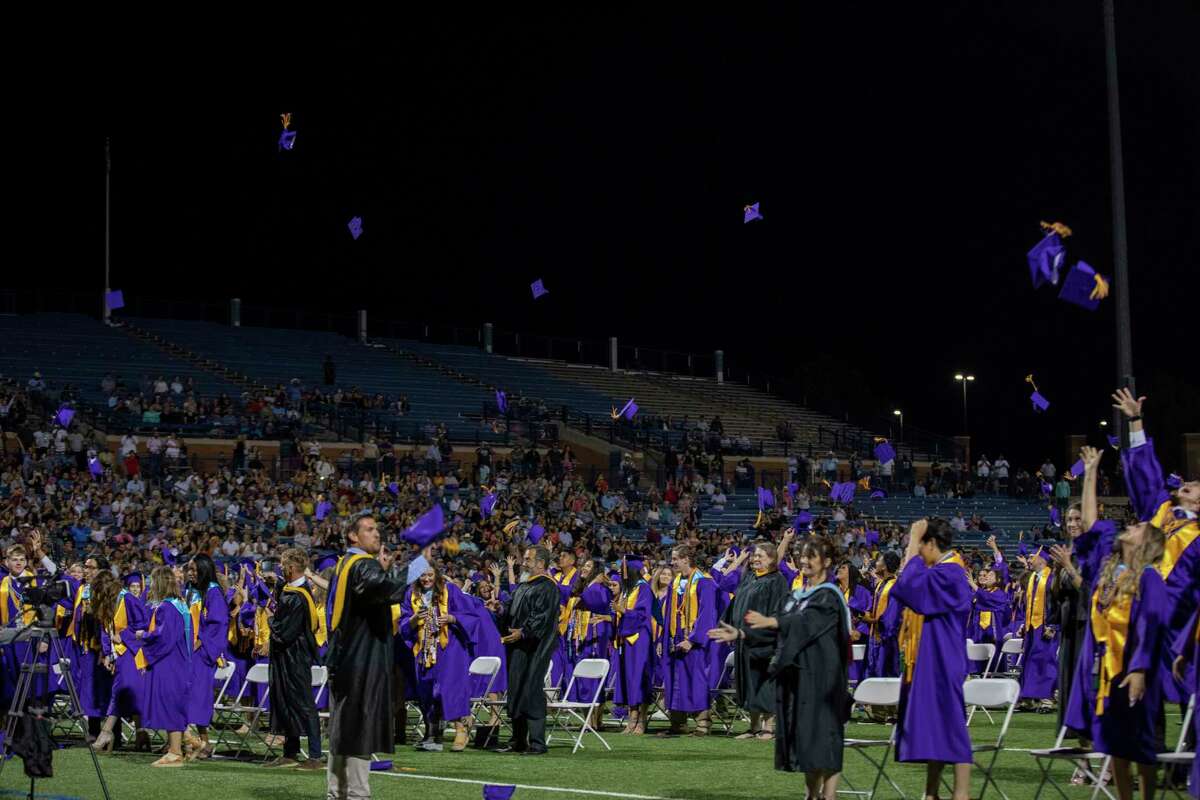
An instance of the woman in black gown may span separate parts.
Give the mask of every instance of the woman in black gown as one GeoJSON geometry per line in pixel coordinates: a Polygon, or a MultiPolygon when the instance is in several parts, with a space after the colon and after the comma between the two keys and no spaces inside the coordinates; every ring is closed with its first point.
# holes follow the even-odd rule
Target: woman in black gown
{"type": "MultiPolygon", "coordinates": [[[[847,670],[850,648],[850,613],[839,587],[826,581],[834,562],[834,547],[828,539],[814,535],[803,544],[799,565],[809,589],[795,591],[778,616],[766,616],[756,611],[747,611],[744,620],[752,631],[776,631],[776,651],[768,670],[776,685],[775,767],[781,771],[805,772],[808,800],[837,800],[837,785],[843,762],[843,731],[850,705],[847,670]]],[[[710,635],[727,642],[746,637],[739,629],[724,623],[710,635]]]]}

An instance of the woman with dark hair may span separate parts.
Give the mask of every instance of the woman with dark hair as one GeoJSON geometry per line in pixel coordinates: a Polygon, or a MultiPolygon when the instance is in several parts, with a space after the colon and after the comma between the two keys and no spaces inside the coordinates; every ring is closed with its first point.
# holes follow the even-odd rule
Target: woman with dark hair
{"type": "Polygon", "coordinates": [[[649,704],[653,696],[654,686],[655,639],[653,610],[655,599],[650,584],[644,577],[642,560],[629,558],[622,561],[623,574],[614,606],[617,612],[617,642],[616,677],[614,683],[614,704],[628,708],[628,719],[622,734],[643,735],[646,731],[649,704]]]}
{"type": "Polygon", "coordinates": [[[415,690],[425,723],[425,736],[416,749],[434,752],[442,751],[443,720],[453,720],[456,734],[451,750],[455,752],[464,750],[468,742],[468,724],[471,713],[471,693],[466,618],[474,613],[466,596],[431,563],[419,580],[408,589],[401,607],[398,634],[413,653],[416,666],[415,690]]]}
{"type": "Polygon", "coordinates": [[[895,677],[899,675],[900,660],[899,656],[898,637],[903,610],[899,603],[891,601],[890,593],[895,583],[900,564],[899,554],[889,550],[882,553],[876,558],[875,569],[877,582],[873,597],[872,611],[867,620],[869,624],[867,660],[867,677],[895,677]]]}
{"type": "MultiPolygon", "coordinates": [[[[851,561],[844,561],[838,566],[836,574],[838,585],[851,612],[852,628],[850,635],[852,643],[867,645],[870,626],[866,618],[871,612],[873,604],[873,596],[871,590],[863,584],[860,570],[851,561]]],[[[861,681],[865,676],[866,661],[865,654],[863,660],[852,660],[849,669],[850,680],[856,683],[861,681]]]]}
{"type": "MultiPolygon", "coordinates": [[[[1064,519],[1064,528],[1069,540],[1067,546],[1055,545],[1050,548],[1055,565],[1055,573],[1050,590],[1052,602],[1057,610],[1060,634],[1058,657],[1058,689],[1060,701],[1058,705],[1058,722],[1060,727],[1064,725],[1068,699],[1072,693],[1075,669],[1086,633],[1090,611],[1091,587],[1084,581],[1080,566],[1073,557],[1076,540],[1084,533],[1081,503],[1076,503],[1069,506],[1064,519]]],[[[1091,731],[1074,731],[1082,747],[1091,749],[1091,731]]],[[[1077,770],[1071,782],[1081,786],[1086,780],[1083,771],[1077,770]]]]}
{"type": "MultiPolygon", "coordinates": [[[[121,582],[106,571],[99,571],[94,579],[91,604],[96,620],[105,627],[101,634],[101,646],[104,653],[104,665],[113,675],[110,698],[103,727],[94,744],[97,750],[111,749],[114,742],[114,731],[119,718],[132,719],[138,718],[142,712],[145,684],[144,677],[145,661],[140,652],[141,646],[135,631],[144,629],[148,623],[148,612],[142,601],[122,588],[121,582]]],[[[149,746],[139,730],[137,747],[149,746]]]]}
{"type": "Polygon", "coordinates": [[[81,566],[80,577],[70,576],[69,583],[73,590],[70,597],[65,599],[66,619],[64,638],[70,647],[71,675],[76,686],[83,715],[88,718],[89,735],[98,735],[111,698],[112,674],[105,668],[102,635],[105,626],[93,611],[93,598],[97,583],[115,580],[108,570],[108,561],[102,556],[89,556],[81,566]]]}
{"type": "MultiPolygon", "coordinates": [[[[568,620],[565,641],[567,652],[567,662],[571,671],[580,662],[586,659],[596,659],[609,660],[611,643],[613,638],[613,591],[607,579],[604,561],[598,559],[587,559],[580,568],[580,578],[572,591],[572,596],[578,598],[568,620]]],[[[571,691],[566,699],[572,702],[590,702],[596,694],[597,681],[593,679],[575,680],[571,691]]],[[[601,708],[597,707],[596,714],[599,722],[601,708]]],[[[564,681],[570,681],[570,674],[564,676],[564,681]]]]}
{"type": "Polygon", "coordinates": [[[973,759],[971,742],[965,722],[963,688],[967,673],[965,633],[972,606],[972,593],[966,566],[959,554],[951,549],[953,530],[945,519],[920,519],[911,526],[905,560],[890,596],[906,606],[899,640],[904,659],[897,731],[897,761],[927,763],[925,797],[937,798],[942,770],[946,763],[954,764],[953,800],[968,800],[973,759]]]}
{"type": "Polygon", "coordinates": [[[188,723],[189,685],[194,676],[189,662],[198,655],[193,653],[192,614],[182,599],[171,568],[162,565],[153,570],[146,598],[152,611],[148,629],[137,631],[147,669],[143,724],[148,728],[168,731],[168,752],[151,765],[157,767],[179,767],[183,765],[182,734],[188,723]]]}
{"type": "Polygon", "coordinates": [[[214,697],[214,678],[216,669],[223,664],[229,630],[229,613],[223,589],[217,582],[215,565],[211,557],[201,554],[191,558],[186,568],[187,580],[187,601],[192,619],[193,653],[190,665],[192,677],[187,708],[188,723],[196,726],[199,738],[189,755],[189,759],[208,758],[212,753],[208,740],[208,728],[212,720],[214,697]]]}
{"type": "MultiPolygon", "coordinates": [[[[826,537],[814,536],[806,540],[800,550],[799,566],[808,588],[795,590],[776,616],[767,616],[750,609],[744,619],[750,631],[775,631],[778,644],[768,671],[776,687],[775,769],[805,773],[808,799],[836,800],[838,779],[842,769],[844,727],[850,708],[847,665],[851,626],[850,613],[840,588],[826,579],[834,562],[835,548],[826,537]]],[[[719,630],[722,637],[748,641],[751,633],[723,623],[719,630]]]]}

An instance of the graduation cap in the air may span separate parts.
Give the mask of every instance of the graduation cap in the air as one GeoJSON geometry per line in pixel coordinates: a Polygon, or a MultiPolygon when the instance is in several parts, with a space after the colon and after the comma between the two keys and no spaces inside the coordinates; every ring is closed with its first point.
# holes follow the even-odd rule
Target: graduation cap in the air
{"type": "Polygon", "coordinates": [[[1065,278],[1059,294],[1059,299],[1092,311],[1098,308],[1101,300],[1108,296],[1109,290],[1109,284],[1106,278],[1098,273],[1084,261],[1079,261],[1070,269],[1065,278]]]}
{"type": "Polygon", "coordinates": [[[354,240],[357,240],[363,232],[362,223],[362,218],[358,216],[354,216],[348,223],[348,228],[354,240]]]}
{"type": "Polygon", "coordinates": [[[279,140],[279,149],[292,151],[297,133],[298,132],[285,130],[281,132],[279,140]]]}
{"type": "Polygon", "coordinates": [[[399,492],[399,488],[398,483],[393,481],[388,484],[388,491],[394,496],[398,496],[399,492]]]}
{"type": "Polygon", "coordinates": [[[494,491],[482,497],[480,501],[481,516],[485,519],[490,517],[498,500],[498,496],[494,491]]]}
{"type": "Polygon", "coordinates": [[[440,504],[435,503],[431,509],[420,517],[414,524],[404,531],[401,536],[402,540],[423,547],[433,543],[445,530],[444,512],[440,504]]]}
{"type": "Polygon", "coordinates": [[[1041,493],[1045,496],[1049,496],[1053,489],[1052,485],[1048,481],[1042,480],[1040,485],[1041,493]]]}
{"type": "Polygon", "coordinates": [[[1039,392],[1031,374],[1026,376],[1025,381],[1033,387],[1033,391],[1029,397],[1035,412],[1044,412],[1049,408],[1050,402],[1039,392]]]}
{"type": "Polygon", "coordinates": [[[1047,235],[1028,252],[1027,256],[1033,288],[1037,289],[1048,283],[1057,286],[1059,282],[1060,271],[1066,257],[1066,251],[1061,238],[1058,234],[1052,232],[1047,235]]]}
{"type": "Polygon", "coordinates": [[[798,483],[793,482],[786,485],[785,492],[788,497],[793,497],[798,493],[799,487],[798,483]]]}
{"type": "Polygon", "coordinates": [[[1072,465],[1069,471],[1070,475],[1077,478],[1084,474],[1086,470],[1084,460],[1080,459],[1072,465]]]}
{"type": "Polygon", "coordinates": [[[1056,527],[1061,527],[1061,517],[1059,509],[1052,505],[1049,509],[1049,518],[1050,524],[1056,527]]]}
{"type": "Polygon", "coordinates": [[[619,412],[613,406],[610,416],[614,421],[623,417],[628,421],[632,421],[639,409],[634,398],[631,398],[619,412]]]}
{"type": "Polygon", "coordinates": [[[798,531],[808,529],[812,522],[812,516],[810,512],[806,510],[801,510],[797,512],[794,522],[794,529],[798,531]]]}
{"type": "Polygon", "coordinates": [[[536,279],[531,285],[531,289],[534,301],[544,295],[548,294],[548,290],[544,286],[542,279],[536,279]]]}
{"type": "Polygon", "coordinates": [[[123,293],[122,290],[113,290],[105,293],[105,301],[107,309],[111,311],[119,309],[124,307],[123,293]]]}
{"type": "Polygon", "coordinates": [[[758,219],[764,219],[759,210],[759,201],[752,204],[744,206],[744,223],[748,223],[753,220],[758,219]]]}
{"type": "Polygon", "coordinates": [[[1166,484],[1169,489],[1177,489],[1181,488],[1184,482],[1182,476],[1176,473],[1171,473],[1166,479],[1166,484]]]}
{"type": "Polygon", "coordinates": [[[855,481],[834,483],[830,488],[830,500],[835,503],[848,504],[852,502],[855,491],[855,481]]]}
{"type": "Polygon", "coordinates": [[[893,446],[885,439],[880,439],[874,448],[873,453],[877,461],[884,464],[895,460],[896,456],[896,452],[893,446]]]}
{"type": "Polygon", "coordinates": [[[161,552],[164,565],[169,566],[174,566],[176,563],[176,553],[167,545],[163,545],[161,552]]]}
{"type": "Polygon", "coordinates": [[[72,409],[66,406],[61,406],[58,410],[53,421],[64,428],[69,427],[70,423],[76,412],[72,409]]]}
{"type": "Polygon", "coordinates": [[[535,523],[530,528],[527,535],[529,540],[532,544],[537,545],[545,534],[546,533],[545,529],[542,525],[535,523]]]}
{"type": "Polygon", "coordinates": [[[504,525],[502,530],[508,535],[512,536],[520,525],[520,519],[513,519],[504,525]]]}
{"type": "Polygon", "coordinates": [[[315,516],[318,521],[323,520],[328,516],[333,507],[331,503],[327,501],[321,501],[317,506],[315,516]]]}
{"type": "Polygon", "coordinates": [[[870,546],[877,545],[880,540],[880,531],[868,530],[865,533],[865,543],[870,546]]]}
{"type": "Polygon", "coordinates": [[[423,556],[419,555],[414,560],[409,563],[406,576],[407,584],[411,585],[421,578],[421,576],[430,569],[430,564],[423,556]]]}
{"type": "Polygon", "coordinates": [[[508,408],[506,395],[505,391],[497,390],[495,394],[496,403],[499,414],[506,414],[508,408]]]}
{"type": "Polygon", "coordinates": [[[775,507],[775,498],[772,490],[765,487],[757,487],[758,508],[761,510],[775,507]]]}
{"type": "Polygon", "coordinates": [[[98,477],[103,474],[103,466],[97,457],[92,457],[88,461],[89,472],[94,476],[98,477]]]}
{"type": "Polygon", "coordinates": [[[509,800],[514,796],[516,785],[503,785],[485,784],[483,788],[483,800],[509,800]]]}
{"type": "Polygon", "coordinates": [[[881,489],[876,489],[870,493],[870,500],[882,500],[887,498],[887,492],[881,489]]]}

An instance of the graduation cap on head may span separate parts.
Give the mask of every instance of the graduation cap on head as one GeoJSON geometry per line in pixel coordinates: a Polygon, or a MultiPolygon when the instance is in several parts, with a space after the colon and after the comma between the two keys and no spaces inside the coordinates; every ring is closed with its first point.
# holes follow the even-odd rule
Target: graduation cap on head
{"type": "Polygon", "coordinates": [[[1166,479],[1166,484],[1169,489],[1177,489],[1181,488],[1184,482],[1182,476],[1176,473],[1171,473],[1166,479]]]}
{"type": "Polygon", "coordinates": [[[128,574],[124,577],[123,581],[126,586],[128,586],[134,583],[144,586],[145,584],[144,578],[142,574],[138,572],[128,574]]]}
{"type": "Polygon", "coordinates": [[[1059,299],[1092,311],[1098,308],[1101,300],[1108,296],[1109,290],[1108,280],[1098,273],[1089,265],[1085,262],[1079,261],[1070,269],[1065,278],[1059,294],[1059,299]]]}
{"type": "Polygon", "coordinates": [[[348,223],[348,228],[354,240],[357,240],[363,232],[362,223],[362,218],[358,216],[354,216],[348,223]]]}
{"type": "Polygon", "coordinates": [[[514,796],[516,785],[501,785],[485,784],[483,788],[483,800],[509,800],[514,796]]]}
{"type": "Polygon", "coordinates": [[[123,292],[120,290],[113,290],[105,293],[105,301],[107,309],[110,311],[116,310],[124,307],[123,292]]]}
{"type": "Polygon", "coordinates": [[[546,532],[544,527],[535,523],[531,527],[527,535],[529,540],[532,544],[537,545],[545,534],[546,532]]]}
{"type": "Polygon", "coordinates": [[[882,500],[887,498],[887,492],[881,489],[877,489],[872,491],[870,495],[870,500],[882,500]]]}
{"type": "Polygon", "coordinates": [[[431,509],[420,517],[414,524],[404,531],[401,536],[402,540],[423,547],[433,543],[445,530],[444,512],[440,504],[435,503],[431,509]]]}
{"type": "Polygon", "coordinates": [[[534,301],[535,300],[549,293],[547,289],[545,289],[542,279],[536,279],[531,285],[531,289],[534,301]]]}
{"type": "Polygon", "coordinates": [[[508,407],[506,393],[498,389],[495,393],[496,405],[500,414],[505,414],[508,407]]]}
{"type": "Polygon", "coordinates": [[[1070,475],[1077,478],[1085,473],[1086,469],[1084,461],[1080,459],[1072,465],[1069,471],[1070,475]]]}
{"type": "Polygon", "coordinates": [[[644,562],[639,558],[627,558],[625,562],[627,574],[642,574],[644,567],[644,562]]]}
{"type": "Polygon", "coordinates": [[[53,421],[64,428],[68,427],[76,412],[72,409],[66,406],[61,406],[58,410],[53,421]]]}
{"type": "Polygon", "coordinates": [[[757,487],[758,508],[761,510],[775,507],[775,498],[772,490],[765,487],[757,487]]]}
{"type": "Polygon", "coordinates": [[[885,439],[879,439],[873,450],[874,458],[881,463],[887,463],[895,460],[896,454],[894,447],[885,439]]]}
{"type": "Polygon", "coordinates": [[[293,149],[295,140],[297,133],[294,131],[283,130],[281,133],[279,140],[279,148],[282,150],[287,150],[289,151],[293,149]]]}
{"type": "Polygon", "coordinates": [[[422,556],[418,555],[417,558],[410,562],[408,566],[406,580],[408,585],[412,585],[426,572],[430,569],[430,563],[422,556]]]}
{"type": "Polygon", "coordinates": [[[834,483],[830,488],[830,500],[835,503],[848,504],[852,502],[855,491],[855,483],[852,481],[834,483]]]}
{"type": "Polygon", "coordinates": [[[318,554],[315,564],[315,571],[319,573],[328,568],[335,567],[338,560],[336,554],[318,554]]]}
{"type": "Polygon", "coordinates": [[[764,219],[759,210],[760,202],[756,202],[752,204],[744,206],[744,223],[748,223],[753,220],[758,219],[764,219]]]}
{"type": "Polygon", "coordinates": [[[1049,408],[1050,402],[1043,396],[1039,392],[1033,378],[1032,373],[1026,376],[1025,381],[1033,387],[1033,391],[1030,397],[1034,412],[1044,412],[1049,408]]]}

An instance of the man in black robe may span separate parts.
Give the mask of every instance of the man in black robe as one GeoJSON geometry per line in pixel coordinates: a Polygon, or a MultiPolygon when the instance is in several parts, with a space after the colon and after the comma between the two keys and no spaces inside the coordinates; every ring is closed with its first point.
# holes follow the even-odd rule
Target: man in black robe
{"type": "Polygon", "coordinates": [[[311,687],[311,668],[319,661],[319,612],[305,576],[309,561],[305,550],[294,548],[285,551],[281,557],[285,583],[279,583],[276,594],[276,609],[270,620],[270,656],[271,664],[269,683],[271,703],[271,732],[285,737],[283,754],[266,765],[270,767],[296,767],[303,772],[323,770],[320,725],[311,687]],[[308,760],[300,761],[300,738],[307,735],[310,753],[308,760]]]}
{"type": "Polygon", "coordinates": [[[780,612],[790,593],[788,581],[777,569],[775,544],[768,542],[754,542],[750,564],[722,621],[743,632],[735,643],[734,674],[735,701],[751,716],[750,731],[736,738],[752,738],[756,735],[769,740],[773,727],[772,716],[775,709],[775,684],[768,671],[776,646],[776,631],[772,629],[753,629],[744,621],[748,611],[755,611],[767,617],[774,617],[780,612]]]}
{"type": "Polygon", "coordinates": [[[546,703],[544,681],[553,653],[558,646],[558,621],[560,606],[560,590],[548,573],[551,558],[550,551],[543,547],[529,547],[524,554],[524,568],[528,576],[517,588],[507,606],[502,607],[494,601],[489,606],[498,612],[498,622],[503,635],[501,641],[507,645],[508,683],[507,710],[514,730],[511,742],[500,752],[514,752],[535,755],[546,753],[545,732],[546,703]]]}
{"type": "Polygon", "coordinates": [[[371,797],[368,783],[371,753],[393,751],[391,712],[393,649],[393,626],[390,605],[401,602],[407,587],[403,579],[389,577],[375,557],[381,549],[381,538],[375,519],[368,514],[352,519],[345,532],[346,552],[339,562],[329,586],[328,601],[330,644],[327,654],[330,695],[330,745],[327,774],[328,800],[371,797]]]}

